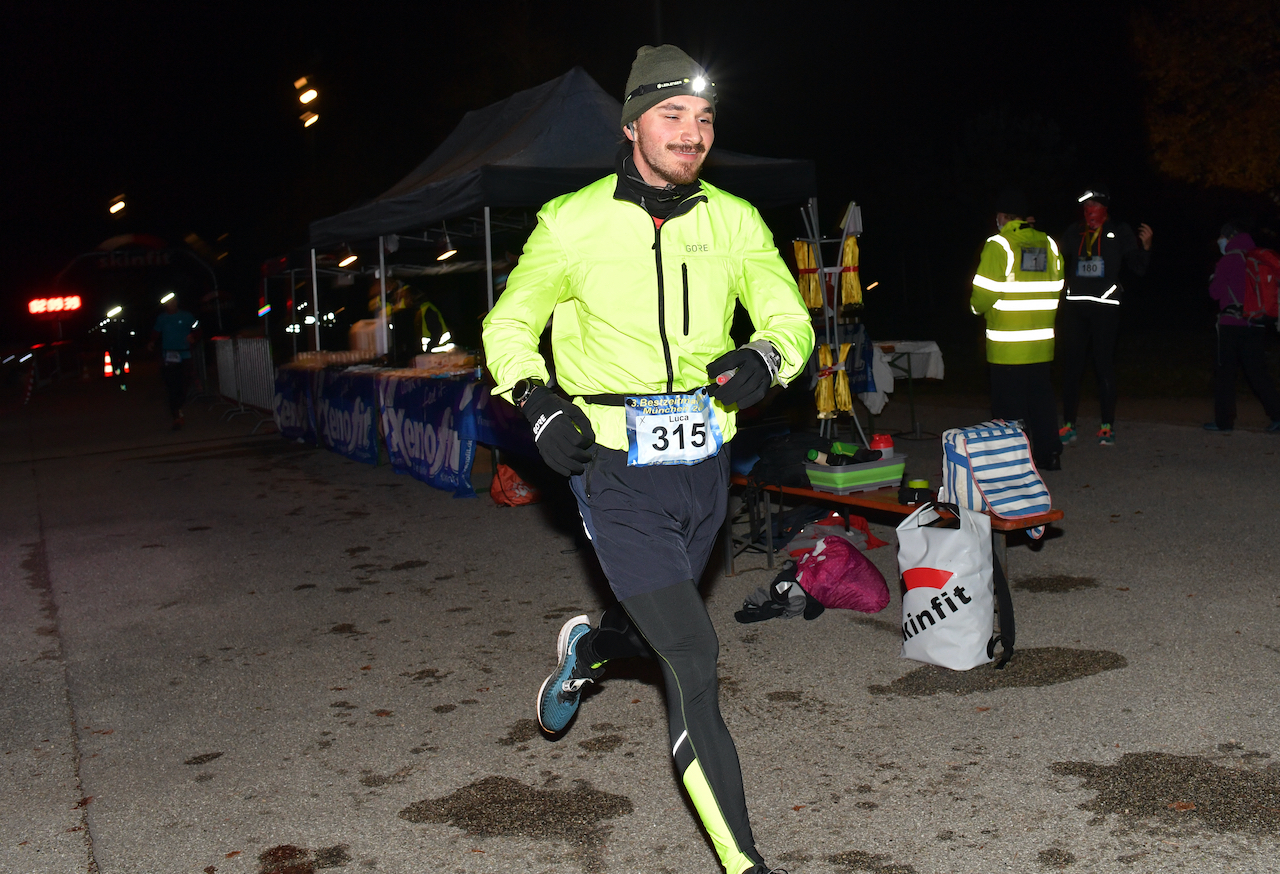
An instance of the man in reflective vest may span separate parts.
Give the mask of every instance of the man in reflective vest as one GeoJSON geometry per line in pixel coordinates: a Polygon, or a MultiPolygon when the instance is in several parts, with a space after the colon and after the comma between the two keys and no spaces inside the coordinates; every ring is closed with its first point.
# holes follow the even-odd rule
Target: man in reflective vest
{"type": "Polygon", "coordinates": [[[1042,470],[1060,470],[1061,443],[1058,437],[1056,406],[1049,372],[1054,355],[1054,322],[1063,280],[1062,259],[1055,241],[1023,219],[1029,212],[1024,195],[1008,189],[997,200],[996,224],[999,232],[986,241],[973,282],[971,310],[986,319],[986,347],[991,376],[991,413],[994,418],[1026,421],[1035,461],[1042,470]]]}

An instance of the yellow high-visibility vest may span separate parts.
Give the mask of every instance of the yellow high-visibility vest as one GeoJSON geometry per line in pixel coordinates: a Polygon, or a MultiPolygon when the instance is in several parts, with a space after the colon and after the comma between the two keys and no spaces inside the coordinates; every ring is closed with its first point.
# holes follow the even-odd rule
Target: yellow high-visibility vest
{"type": "Polygon", "coordinates": [[[1051,237],[1020,221],[1012,221],[1005,224],[1000,233],[986,240],[973,284],[970,309],[986,318],[987,360],[994,364],[1027,364],[1052,361],[1054,353],[1054,324],[1059,297],[1064,284],[1062,258],[1056,243],[1051,237]]]}

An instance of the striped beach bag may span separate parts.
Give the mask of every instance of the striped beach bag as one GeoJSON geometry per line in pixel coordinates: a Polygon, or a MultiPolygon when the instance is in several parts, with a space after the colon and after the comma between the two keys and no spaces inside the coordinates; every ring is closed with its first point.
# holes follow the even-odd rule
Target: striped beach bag
{"type": "MultiPolygon", "coordinates": [[[[1047,488],[1032,460],[1028,438],[1021,428],[1003,420],[994,420],[964,428],[948,429],[943,434],[943,480],[938,499],[970,510],[987,511],[998,518],[1015,519],[1047,512],[1051,509],[1051,499],[1047,488]]],[[[1026,530],[1034,540],[1044,535],[1044,525],[1026,530]]]]}

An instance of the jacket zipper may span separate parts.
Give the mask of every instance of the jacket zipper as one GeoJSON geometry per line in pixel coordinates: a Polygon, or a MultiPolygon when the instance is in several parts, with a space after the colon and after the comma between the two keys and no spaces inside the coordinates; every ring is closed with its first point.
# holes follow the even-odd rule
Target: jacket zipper
{"type": "Polygon", "coordinates": [[[686,338],[689,334],[690,326],[690,313],[689,309],[690,305],[689,287],[687,263],[682,263],[683,299],[683,333],[686,338]]]}
{"type": "MultiPolygon", "coordinates": [[[[658,326],[663,349],[665,366],[667,375],[666,389],[667,393],[673,392],[674,373],[665,323],[665,293],[661,253],[660,234],[661,225],[654,223],[654,230],[655,241],[653,246],[657,278],[658,302],[658,326]]],[[[707,202],[706,196],[701,194],[685,200],[672,215],[662,221],[665,222],[688,213],[698,204],[707,202]]],[[[686,321],[685,332],[688,334],[687,271],[685,275],[686,307],[686,321]]],[[[635,204],[642,209],[652,222],[653,218],[642,201],[635,204]]]]}
{"type": "Polygon", "coordinates": [[[673,390],[673,368],[665,322],[665,296],[663,270],[660,239],[660,226],[655,223],[655,238],[654,247],[657,278],[658,304],[658,325],[663,351],[667,377],[666,392],[670,394],[673,390]]]}

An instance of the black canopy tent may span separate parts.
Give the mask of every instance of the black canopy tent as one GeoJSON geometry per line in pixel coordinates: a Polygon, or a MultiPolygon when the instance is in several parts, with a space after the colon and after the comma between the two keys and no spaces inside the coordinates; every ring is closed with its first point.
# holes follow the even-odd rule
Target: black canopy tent
{"type": "MultiPolygon", "coordinates": [[[[315,250],[427,228],[454,219],[483,213],[487,269],[488,305],[493,306],[491,209],[536,207],[557,196],[577,189],[612,171],[621,138],[621,104],[598,85],[582,68],[576,67],[560,77],[466,115],[444,142],[404,179],[369,202],[310,224],[314,295],[315,250]]],[[[804,202],[816,194],[814,163],[807,160],[761,158],[715,148],[709,153],[703,174],[710,182],[763,208],[804,202]]],[[[379,271],[385,287],[385,269],[379,271]]]]}

